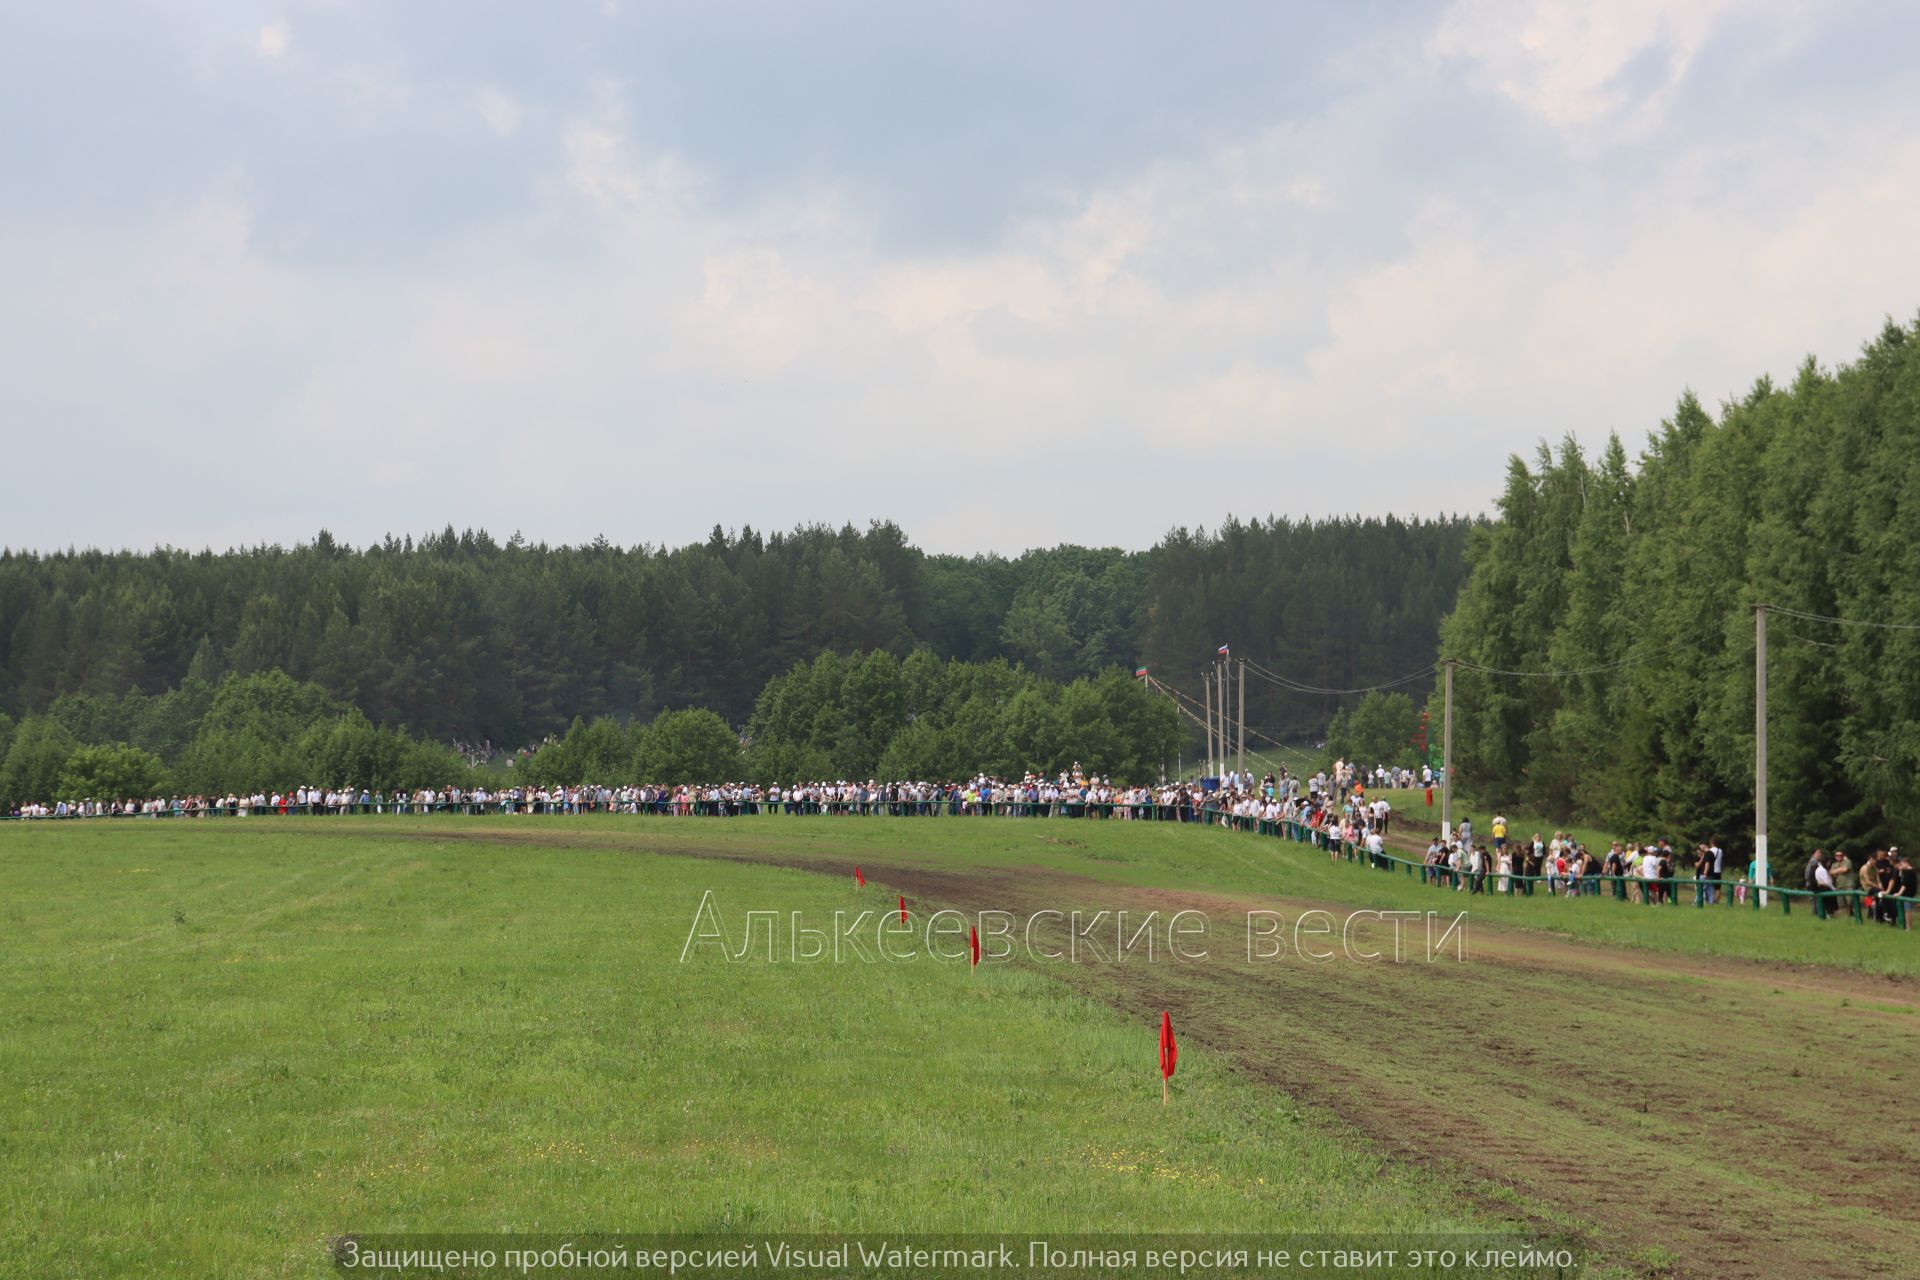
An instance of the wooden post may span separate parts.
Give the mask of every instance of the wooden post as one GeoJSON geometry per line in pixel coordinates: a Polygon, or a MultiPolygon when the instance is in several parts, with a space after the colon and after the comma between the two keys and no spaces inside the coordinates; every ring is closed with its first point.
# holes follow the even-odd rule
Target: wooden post
{"type": "Polygon", "coordinates": [[[1453,776],[1453,700],[1454,664],[1452,660],[1445,660],[1444,666],[1443,770],[1442,785],[1442,831],[1451,833],[1451,800],[1453,776]]]}
{"type": "Polygon", "coordinates": [[[1245,662],[1243,658],[1238,662],[1237,755],[1236,769],[1244,776],[1245,770],[1246,740],[1245,711],[1245,662]]]}
{"type": "Polygon", "coordinates": [[[1754,793],[1755,813],[1755,851],[1754,870],[1755,892],[1759,894],[1759,905],[1765,907],[1767,897],[1761,888],[1770,881],[1768,849],[1767,814],[1768,749],[1767,736],[1767,699],[1768,689],[1766,621],[1768,606],[1763,603],[1755,605],[1756,644],[1755,657],[1755,728],[1756,732],[1754,793]]]}
{"type": "Polygon", "coordinates": [[[1213,772],[1213,764],[1215,757],[1215,741],[1214,736],[1212,678],[1211,673],[1203,673],[1203,698],[1206,714],[1206,761],[1205,772],[1210,776],[1213,772]]]}

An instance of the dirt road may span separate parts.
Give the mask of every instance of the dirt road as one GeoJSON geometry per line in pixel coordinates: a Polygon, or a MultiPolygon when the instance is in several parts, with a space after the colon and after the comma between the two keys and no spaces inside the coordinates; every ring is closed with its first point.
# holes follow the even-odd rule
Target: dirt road
{"type": "MultiPolygon", "coordinates": [[[[1351,908],[1271,896],[1224,896],[1121,886],[1041,868],[963,870],[878,862],[867,852],[867,879],[917,904],[1029,914],[1044,908],[1166,913],[1194,906],[1214,922],[1205,962],[1045,963],[1047,971],[1136,1018],[1171,1010],[1184,1038],[1348,1124],[1393,1153],[1439,1171],[1486,1208],[1570,1231],[1641,1274],[1756,1278],[1920,1275],[1920,1217],[1911,1208],[1912,1177],[1920,1167],[1920,1129],[1912,1097],[1920,1058],[1920,984],[1859,973],[1620,949],[1468,921],[1467,960],[1380,962],[1246,959],[1245,913],[1273,909],[1290,921],[1316,906],[1343,917],[1351,908]]],[[[828,850],[760,854],[675,840],[671,853],[843,873],[840,856],[828,850]]],[[[1370,922],[1355,934],[1361,949],[1391,952],[1384,927],[1370,922]]]]}

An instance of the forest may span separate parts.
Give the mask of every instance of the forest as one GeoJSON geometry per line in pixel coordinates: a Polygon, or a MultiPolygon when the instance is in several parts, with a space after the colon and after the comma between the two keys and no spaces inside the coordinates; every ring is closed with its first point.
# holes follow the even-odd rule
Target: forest
{"type": "Polygon", "coordinates": [[[1795,866],[1815,847],[1869,848],[1914,831],[1920,805],[1920,330],[1890,322],[1853,363],[1829,371],[1808,360],[1787,386],[1764,379],[1713,415],[1687,394],[1633,464],[1617,437],[1591,458],[1572,440],[1511,462],[1495,520],[1471,535],[1471,575],[1442,631],[1441,654],[1457,662],[1455,750],[1458,782],[1481,803],[1598,822],[1630,838],[1663,835],[1751,847],[1755,745],[1755,605],[1768,605],[1769,824],[1776,865],[1795,866]]]}
{"type": "MultiPolygon", "coordinates": [[[[770,680],[820,656],[887,653],[903,664],[917,652],[974,664],[1003,660],[1057,686],[1140,665],[1193,694],[1219,643],[1309,686],[1343,688],[1431,663],[1440,621],[1464,582],[1470,521],[1377,519],[1228,521],[1215,530],[1175,530],[1146,551],[1063,546],[1008,556],[926,554],[897,525],[713,533],[705,542],[678,547],[550,546],[453,530],[354,549],[323,533],[305,545],[206,550],[0,552],[0,711],[16,721],[50,710],[61,696],[151,696],[277,670],[361,711],[370,722],[430,740],[510,749],[538,744],[581,718],[648,724],[663,710],[706,709],[743,728],[770,680]]],[[[1259,682],[1248,687],[1248,721],[1260,732],[1291,741],[1321,735],[1336,701],[1259,682]]]]}
{"type": "Polygon", "coordinates": [[[759,695],[745,734],[704,707],[667,710],[644,722],[581,717],[533,750],[485,761],[373,722],[320,687],[277,670],[228,676],[214,686],[192,675],[166,694],[62,695],[47,712],[16,723],[0,714],[0,811],[33,802],[280,791],[297,786],[412,789],[450,785],[518,786],[752,781],[762,785],[835,779],[962,779],[982,771],[1003,777],[1073,768],[1121,781],[1152,781],[1174,760],[1181,734],[1175,707],[1117,667],[1090,678],[1055,683],[999,658],[976,664],[937,659],[924,647],[901,662],[885,649],[846,659],[829,651],[774,678],[759,695]]]}
{"type": "Polygon", "coordinates": [[[59,782],[151,777],[190,789],[237,787],[309,771],[313,782],[457,776],[482,743],[521,756],[521,777],[563,780],[584,768],[634,778],[699,766],[759,778],[950,775],[1083,765],[1133,780],[1195,741],[1192,725],[1128,676],[1138,665],[1191,694],[1219,644],[1309,690],[1395,683],[1365,700],[1248,681],[1251,736],[1320,742],[1339,754],[1410,760],[1423,704],[1437,740],[1442,708],[1435,679],[1397,680],[1442,660],[1456,664],[1455,783],[1473,803],[1598,824],[1632,838],[1661,834],[1746,848],[1753,825],[1755,605],[1768,605],[1771,826],[1785,866],[1815,847],[1888,843],[1920,819],[1920,335],[1891,321],[1854,362],[1832,370],[1808,360],[1785,387],[1766,379],[1712,413],[1689,393],[1632,461],[1617,435],[1592,457],[1572,437],[1510,462],[1494,519],[1229,520],[1216,529],[1175,530],[1146,551],[1062,546],[1013,557],[927,554],[894,525],[726,533],[686,547],[547,546],[466,531],[347,548],[324,533],[302,546],[206,551],[0,553],[0,794],[18,803],[59,782]]]}

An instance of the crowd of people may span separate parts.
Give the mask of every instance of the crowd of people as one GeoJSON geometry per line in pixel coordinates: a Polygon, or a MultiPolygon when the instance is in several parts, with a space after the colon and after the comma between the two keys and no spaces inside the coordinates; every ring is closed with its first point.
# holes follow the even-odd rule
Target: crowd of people
{"type": "MultiPolygon", "coordinates": [[[[1527,839],[1510,839],[1506,817],[1497,813],[1491,821],[1490,841],[1475,840],[1471,818],[1463,820],[1452,832],[1441,830],[1428,845],[1423,864],[1424,878],[1468,892],[1535,893],[1566,897],[1598,895],[1604,883],[1614,886],[1616,896],[1652,903],[1672,901],[1683,860],[1667,839],[1633,849],[1616,840],[1603,857],[1565,831],[1555,831],[1549,840],[1536,831],[1527,839]]],[[[1745,902],[1751,873],[1730,884],[1724,880],[1725,854],[1717,839],[1697,845],[1690,863],[1692,880],[1704,903],[1718,902],[1722,888],[1732,888],[1734,901],[1745,902]]]]}
{"type": "Polygon", "coordinates": [[[451,739],[448,744],[451,750],[460,755],[471,768],[484,768],[494,759],[498,752],[488,737],[478,742],[472,742],[457,738],[451,739]]]}
{"type": "MultiPolygon", "coordinates": [[[[1516,836],[1504,814],[1496,811],[1483,835],[1469,818],[1436,830],[1416,864],[1422,883],[1470,894],[1496,893],[1569,899],[1602,895],[1646,904],[1677,903],[1758,905],[1759,886],[1753,862],[1734,872],[1717,836],[1682,852],[1665,838],[1634,846],[1617,840],[1602,854],[1565,831],[1516,836]]],[[[1325,850],[1332,861],[1354,856],[1389,871],[1412,860],[1387,853],[1386,839],[1395,816],[1379,789],[1409,786],[1417,774],[1410,769],[1358,769],[1343,761],[1302,781],[1282,772],[1257,781],[1228,773],[1219,792],[1209,795],[1200,806],[1202,817],[1264,834],[1283,834],[1325,850]]],[[[1817,918],[1851,916],[1906,926],[1909,908],[1920,899],[1914,864],[1896,846],[1876,851],[1857,868],[1845,855],[1816,850],[1807,863],[1804,883],[1817,918]]],[[[1423,787],[1435,784],[1431,769],[1417,775],[1423,787]]]]}
{"type": "MultiPolygon", "coordinates": [[[[302,786],[281,790],[116,800],[62,800],[16,807],[9,816],[24,819],[458,813],[471,815],[613,813],[682,816],[790,815],[1063,817],[1216,824],[1309,842],[1336,860],[1356,856],[1387,870],[1410,860],[1386,852],[1395,812],[1382,790],[1435,783],[1431,769],[1363,768],[1341,761],[1304,778],[1283,769],[1260,776],[1232,769],[1217,778],[1127,786],[1075,766],[1051,777],[1030,773],[1016,780],[980,775],[965,781],[815,781],[761,786],[745,782],[679,785],[442,787],[407,790],[302,786]]],[[[1602,854],[1565,832],[1515,837],[1503,813],[1494,814],[1483,836],[1470,817],[1434,833],[1417,865],[1422,882],[1459,892],[1584,897],[1604,894],[1649,904],[1678,901],[1683,892],[1700,904],[1749,902],[1758,889],[1752,864],[1729,878],[1726,852],[1714,838],[1683,854],[1665,838],[1632,847],[1616,841],[1602,854]]],[[[1904,924],[1907,905],[1920,898],[1912,862],[1896,847],[1876,851],[1856,865],[1844,852],[1816,851],[1806,864],[1805,885],[1820,916],[1862,913],[1874,919],[1904,924]]]]}
{"type": "Polygon", "coordinates": [[[1885,923],[1898,923],[1904,919],[1903,910],[1920,899],[1920,878],[1908,855],[1895,846],[1866,854],[1857,866],[1844,850],[1814,850],[1803,871],[1804,887],[1820,900],[1857,900],[1872,918],[1885,923]]]}
{"type": "Polygon", "coordinates": [[[160,817],[456,813],[481,814],[637,813],[726,816],[759,813],[919,816],[950,815],[1149,817],[1200,820],[1204,789],[1196,784],[1124,787],[1076,768],[1052,778],[1031,774],[1014,781],[981,775],[964,782],[893,781],[816,781],[764,787],[744,782],[696,785],[456,786],[410,790],[306,786],[220,795],[182,795],[116,800],[65,800],[17,806],[9,816],[20,818],[160,817]]]}
{"type": "MultiPolygon", "coordinates": [[[[1029,773],[1016,780],[980,775],[965,781],[813,781],[763,787],[749,783],[601,786],[454,786],[408,790],[307,786],[207,796],[197,794],[114,800],[60,800],[15,807],[10,816],[20,818],[162,817],[456,813],[481,814],[638,813],[725,816],[760,813],[917,816],[1083,816],[1203,822],[1258,818],[1271,822],[1319,815],[1339,776],[1351,785],[1350,775],[1321,773],[1303,785],[1283,771],[1256,784],[1251,774],[1230,773],[1218,780],[1124,786],[1075,766],[1052,777],[1029,773]]],[[[1385,826],[1385,801],[1374,819],[1385,826]]]]}

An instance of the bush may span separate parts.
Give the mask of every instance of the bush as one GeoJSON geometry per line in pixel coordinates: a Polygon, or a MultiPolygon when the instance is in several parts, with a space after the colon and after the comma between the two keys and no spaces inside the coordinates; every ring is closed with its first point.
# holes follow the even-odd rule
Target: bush
{"type": "Polygon", "coordinates": [[[47,717],[27,717],[15,730],[4,760],[0,762],[0,804],[7,805],[47,802],[60,798],[57,790],[62,772],[78,744],[64,726],[47,717]]]}
{"type": "Polygon", "coordinates": [[[694,782],[716,782],[737,779],[742,769],[741,751],[736,734],[719,715],[701,708],[661,713],[640,735],[635,764],[638,775],[650,782],[672,785],[694,782]]]}
{"type": "Polygon", "coordinates": [[[1411,698],[1406,693],[1369,692],[1353,709],[1338,711],[1329,726],[1326,750],[1331,755],[1368,768],[1378,765],[1416,765],[1419,761],[1419,752],[1413,740],[1418,728],[1418,713],[1411,698]]]}
{"type": "Polygon", "coordinates": [[[158,757],[142,749],[124,744],[106,746],[85,746],[75,749],[67,758],[57,783],[57,797],[68,799],[89,799],[105,801],[120,799],[147,799],[161,794],[167,790],[167,772],[158,757]]]}

